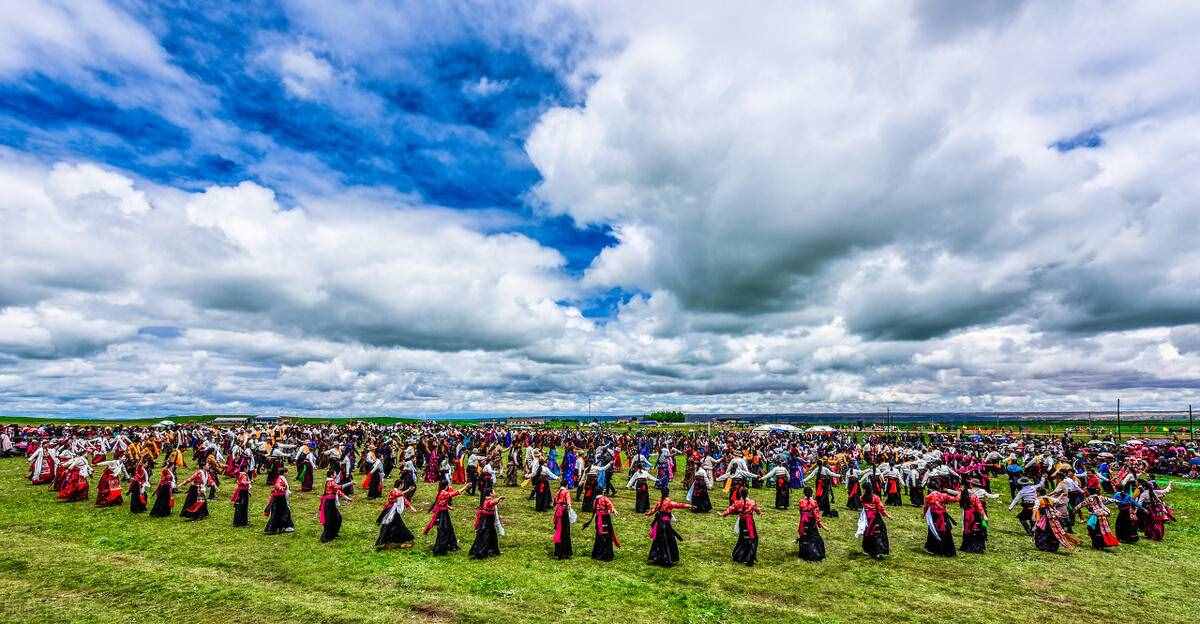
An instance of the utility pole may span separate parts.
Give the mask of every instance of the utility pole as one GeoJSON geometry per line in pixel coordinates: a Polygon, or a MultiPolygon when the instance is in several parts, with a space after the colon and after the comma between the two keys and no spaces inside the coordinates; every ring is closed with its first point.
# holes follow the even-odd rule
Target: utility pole
{"type": "Polygon", "coordinates": [[[1119,442],[1121,439],[1121,419],[1120,402],[1120,398],[1117,398],[1117,409],[1116,413],[1117,431],[1117,441],[1119,442]]]}

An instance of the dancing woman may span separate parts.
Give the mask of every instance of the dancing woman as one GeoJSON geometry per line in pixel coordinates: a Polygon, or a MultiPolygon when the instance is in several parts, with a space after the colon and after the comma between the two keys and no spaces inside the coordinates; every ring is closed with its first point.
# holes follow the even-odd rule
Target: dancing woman
{"type": "Polygon", "coordinates": [[[643,469],[638,469],[630,478],[628,482],[627,487],[635,490],[635,504],[634,509],[635,513],[644,513],[650,508],[649,495],[649,481],[652,477],[649,472],[643,469]]]}
{"type": "Polygon", "coordinates": [[[381,511],[376,521],[380,528],[375,545],[376,550],[382,550],[395,547],[410,548],[415,540],[414,536],[403,521],[403,514],[409,507],[409,501],[413,492],[415,492],[415,486],[405,487],[401,480],[397,480],[388,495],[387,502],[381,511]]]}
{"type": "Polygon", "coordinates": [[[167,517],[171,515],[174,503],[175,476],[170,466],[164,466],[160,472],[160,476],[156,491],[154,504],[149,513],[150,517],[167,517]]]}
{"type": "Polygon", "coordinates": [[[336,538],[340,532],[343,519],[339,509],[341,501],[349,502],[353,499],[344,493],[343,489],[337,481],[335,472],[330,472],[325,482],[323,493],[319,501],[318,521],[324,527],[320,539],[322,543],[328,542],[336,538]]]}
{"type": "Polygon", "coordinates": [[[993,494],[989,495],[986,491],[965,486],[960,493],[959,504],[963,514],[963,522],[961,551],[979,554],[985,552],[988,535],[988,518],[985,498],[999,496],[993,494]]]}
{"type": "Polygon", "coordinates": [[[872,558],[878,559],[888,556],[890,552],[890,547],[886,525],[883,520],[890,517],[882,500],[875,492],[873,486],[865,490],[863,496],[863,507],[860,511],[860,517],[856,537],[861,537],[863,551],[872,558]]]}
{"type": "Polygon", "coordinates": [[[935,490],[926,495],[923,500],[924,516],[927,527],[927,537],[924,548],[927,552],[937,555],[951,557],[956,555],[956,549],[952,529],[954,524],[945,506],[958,498],[950,493],[935,490]]]}
{"type": "Polygon", "coordinates": [[[1091,543],[1093,549],[1100,550],[1118,546],[1120,541],[1110,528],[1109,517],[1110,513],[1108,504],[1118,504],[1116,500],[1100,494],[1099,487],[1088,487],[1088,494],[1081,503],[1081,507],[1089,512],[1089,516],[1086,523],[1091,543]]]}
{"type": "Polygon", "coordinates": [[[761,510],[756,502],[747,496],[744,489],[738,499],[720,514],[724,516],[737,515],[736,531],[738,538],[732,552],[732,558],[734,562],[752,566],[756,562],[759,539],[755,522],[755,515],[761,514],[761,510]]]}
{"type": "Polygon", "coordinates": [[[144,464],[139,461],[136,466],[129,483],[130,503],[130,513],[142,513],[147,511],[147,492],[149,477],[148,472],[144,464]]]}
{"type": "Polygon", "coordinates": [[[208,481],[206,469],[199,468],[180,485],[188,485],[188,487],[183,506],[180,513],[180,517],[193,521],[204,519],[209,515],[204,489],[208,481]]]}
{"type": "Polygon", "coordinates": [[[1039,550],[1046,552],[1057,552],[1061,547],[1068,551],[1073,549],[1077,543],[1077,539],[1068,533],[1064,527],[1062,521],[1065,515],[1061,508],[1066,504],[1064,499],[1046,495],[1041,495],[1038,499],[1033,518],[1034,524],[1034,531],[1033,535],[1035,547],[1039,550]]]}
{"type": "Polygon", "coordinates": [[[788,471],[782,464],[777,464],[762,476],[763,483],[773,483],[775,487],[775,494],[774,509],[785,510],[790,508],[790,479],[788,471]]]}
{"type": "Polygon", "coordinates": [[[232,526],[237,527],[244,527],[249,526],[249,510],[250,492],[252,481],[249,475],[246,472],[242,471],[237,474],[237,478],[234,489],[231,495],[230,500],[233,506],[233,515],[232,526]]]}
{"type": "Polygon", "coordinates": [[[124,473],[121,460],[112,460],[100,463],[105,467],[98,483],[96,505],[98,507],[120,506],[123,502],[119,473],[124,473]]]}
{"type": "Polygon", "coordinates": [[[668,496],[664,495],[656,505],[644,515],[652,517],[649,535],[651,542],[648,559],[649,564],[670,567],[678,563],[679,559],[678,541],[682,538],[675,529],[673,523],[673,511],[692,507],[686,503],[675,503],[668,496]]]}
{"type": "Polygon", "coordinates": [[[826,558],[825,544],[818,530],[824,528],[819,507],[813,496],[813,490],[809,487],[804,487],[804,498],[797,504],[800,514],[799,523],[797,528],[799,551],[799,558],[808,561],[820,561],[826,558]]]}
{"type": "Polygon", "coordinates": [[[290,488],[286,479],[283,475],[278,475],[273,484],[268,503],[262,514],[269,518],[263,530],[267,534],[291,533],[295,531],[290,506],[290,488]]]}
{"type": "Polygon", "coordinates": [[[594,502],[594,515],[583,525],[586,529],[593,521],[595,525],[594,539],[591,558],[600,561],[612,561],[614,557],[614,546],[619,548],[620,544],[615,531],[613,520],[615,509],[611,499],[603,495],[598,495],[594,502]]]}
{"type": "Polygon", "coordinates": [[[452,499],[463,493],[452,486],[447,486],[438,493],[430,510],[430,518],[422,533],[426,536],[430,530],[437,526],[436,539],[430,551],[435,555],[443,555],[460,549],[457,540],[450,513],[452,509],[452,499]]]}
{"type": "MultiPolygon", "coordinates": [[[[571,505],[571,499],[569,490],[565,486],[561,486],[556,494],[554,502],[553,532],[554,556],[558,560],[568,559],[572,557],[571,526],[575,513],[571,505]]],[[[592,512],[594,511],[594,500],[592,512]]]]}
{"type": "Polygon", "coordinates": [[[1142,490],[1138,498],[1141,508],[1138,513],[1139,526],[1147,538],[1153,541],[1161,541],[1165,536],[1165,524],[1174,520],[1173,512],[1162,498],[1172,490],[1170,482],[1165,489],[1157,489],[1157,484],[1153,481],[1142,481],[1140,485],[1142,490]]]}
{"type": "Polygon", "coordinates": [[[483,559],[501,554],[498,544],[499,535],[503,530],[498,511],[498,506],[504,497],[487,496],[482,505],[476,511],[474,526],[476,535],[473,543],[469,551],[469,556],[474,559],[483,559]]]}

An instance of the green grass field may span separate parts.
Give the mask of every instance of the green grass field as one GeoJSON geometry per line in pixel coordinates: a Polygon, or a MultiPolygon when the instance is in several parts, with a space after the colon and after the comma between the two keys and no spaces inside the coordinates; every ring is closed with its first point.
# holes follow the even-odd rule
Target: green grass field
{"type": "MultiPolygon", "coordinates": [[[[252,519],[258,528],[234,529],[226,496],[210,503],[211,518],[197,523],[130,515],[127,508],[95,509],[91,503],[59,504],[47,487],[27,485],[23,460],[0,460],[0,622],[266,622],[500,622],[636,621],[641,622],[992,622],[1077,621],[1159,623],[1196,621],[1200,552],[1200,486],[1182,482],[1170,498],[1179,518],[1162,542],[1122,546],[1111,553],[1083,549],[1055,556],[1036,551],[1003,505],[993,503],[989,553],[945,560],[923,553],[924,524],[915,507],[895,509],[890,523],[893,557],[877,562],[863,557],[853,536],[857,516],[850,511],[827,521],[828,560],[815,565],[794,558],[795,512],[764,512],[759,564],[751,569],[731,563],[727,557],[734,540],[731,519],[679,513],[683,564],[665,571],[644,562],[648,544],[645,519],[632,513],[632,494],[618,496],[618,532],[623,544],[614,563],[602,564],[589,559],[590,533],[575,526],[576,558],[562,563],[550,559],[550,515],[533,513],[522,489],[498,488],[507,497],[503,515],[508,535],[501,540],[502,556],[482,562],[467,559],[472,502],[462,497],[454,515],[463,551],[440,559],[427,554],[432,534],[413,549],[376,553],[373,548],[379,502],[359,498],[343,509],[347,521],[337,542],[319,544],[315,493],[293,495],[296,534],[263,536],[261,515],[252,519]]],[[[262,510],[266,488],[257,481],[251,510],[262,510]]],[[[406,516],[413,531],[424,525],[423,512],[406,516]]],[[[417,501],[427,509],[432,486],[423,486],[417,501]]],[[[751,494],[767,506],[773,499],[770,489],[751,494]]]]}

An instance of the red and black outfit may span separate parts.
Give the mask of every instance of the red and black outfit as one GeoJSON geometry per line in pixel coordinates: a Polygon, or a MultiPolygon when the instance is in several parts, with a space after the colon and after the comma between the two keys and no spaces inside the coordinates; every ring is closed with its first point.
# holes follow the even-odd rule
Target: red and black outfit
{"type": "Polygon", "coordinates": [[[380,529],[375,545],[378,551],[396,546],[409,546],[415,541],[415,537],[404,523],[403,512],[410,507],[408,497],[410,490],[403,490],[399,488],[393,488],[388,495],[387,502],[377,518],[380,529]]]}
{"type": "Polygon", "coordinates": [[[143,464],[139,463],[135,468],[129,484],[130,504],[130,513],[142,513],[147,511],[148,498],[146,493],[149,479],[148,471],[143,464]]]}
{"type": "Polygon", "coordinates": [[[341,486],[337,483],[335,478],[331,477],[326,479],[324,490],[319,502],[318,521],[323,527],[320,539],[322,543],[331,541],[339,535],[343,520],[339,505],[340,498],[346,497],[341,486]]]}
{"type": "Polygon", "coordinates": [[[955,501],[956,497],[939,491],[934,491],[927,494],[924,498],[924,515],[927,527],[927,537],[924,548],[928,552],[935,555],[951,557],[957,555],[952,528],[954,524],[946,509],[947,504],[955,501]]]}
{"type": "Polygon", "coordinates": [[[825,544],[818,530],[823,527],[820,510],[816,501],[810,497],[806,497],[797,504],[800,514],[797,530],[799,550],[799,558],[808,561],[821,561],[826,557],[825,544]]]}
{"type": "Polygon", "coordinates": [[[614,546],[619,548],[620,544],[615,531],[615,527],[613,522],[614,506],[611,500],[607,496],[599,495],[594,502],[594,514],[592,520],[595,524],[595,532],[593,546],[591,555],[592,559],[602,561],[612,561],[614,557],[614,546]]]}
{"type": "Polygon", "coordinates": [[[166,517],[171,515],[173,509],[174,503],[175,476],[170,466],[164,466],[160,472],[160,477],[156,491],[154,504],[149,513],[150,517],[166,517]]]}
{"type": "Polygon", "coordinates": [[[673,527],[673,510],[686,509],[691,505],[671,501],[668,497],[664,497],[650,510],[645,514],[652,517],[649,534],[651,544],[648,558],[649,564],[670,567],[679,562],[678,541],[682,538],[673,527]]]}
{"type": "Polygon", "coordinates": [[[278,475],[274,480],[267,505],[263,513],[268,519],[263,532],[270,535],[294,532],[294,524],[291,512],[289,499],[290,491],[286,478],[282,475],[278,475]]]}
{"type": "Polygon", "coordinates": [[[209,515],[206,498],[204,496],[204,489],[208,481],[207,473],[204,469],[199,469],[184,482],[189,485],[183,506],[180,513],[180,517],[193,521],[205,518],[209,515]]]}
{"type": "Polygon", "coordinates": [[[963,516],[962,541],[960,551],[979,554],[985,552],[988,535],[988,518],[986,504],[981,497],[964,488],[959,501],[963,516]]]}
{"type": "Polygon", "coordinates": [[[890,517],[882,500],[872,491],[864,493],[862,509],[860,515],[858,534],[862,539],[862,547],[864,552],[873,558],[880,558],[890,554],[890,545],[886,526],[884,519],[890,517]]]}
{"type": "Polygon", "coordinates": [[[433,506],[430,511],[431,516],[422,533],[427,534],[435,525],[437,529],[435,542],[430,551],[436,555],[443,555],[460,549],[458,544],[450,514],[452,507],[452,499],[462,493],[451,486],[447,486],[438,493],[433,506]]]}
{"type": "Polygon", "coordinates": [[[119,506],[123,504],[122,491],[119,478],[115,475],[110,467],[106,467],[98,483],[97,492],[96,506],[100,507],[119,506]]]}
{"type": "Polygon", "coordinates": [[[761,509],[753,499],[747,498],[737,500],[722,512],[722,516],[738,515],[737,528],[738,538],[732,553],[732,561],[750,566],[756,562],[759,539],[755,522],[755,515],[761,513],[761,509]]]}
{"type": "MultiPolygon", "coordinates": [[[[571,500],[569,491],[564,486],[555,495],[553,523],[554,531],[553,538],[555,559],[568,559],[572,557],[571,526],[571,500]]],[[[594,511],[594,497],[593,497],[592,511],[594,511]]]]}
{"type": "Polygon", "coordinates": [[[250,492],[252,481],[249,475],[245,472],[238,472],[237,478],[233,492],[230,499],[234,509],[232,525],[236,527],[244,527],[249,526],[249,510],[250,492]]]}
{"type": "Polygon", "coordinates": [[[474,559],[483,559],[501,554],[498,544],[498,533],[500,525],[498,510],[498,498],[493,496],[485,499],[482,505],[476,510],[474,526],[475,530],[475,539],[469,551],[469,556],[474,559]]]}

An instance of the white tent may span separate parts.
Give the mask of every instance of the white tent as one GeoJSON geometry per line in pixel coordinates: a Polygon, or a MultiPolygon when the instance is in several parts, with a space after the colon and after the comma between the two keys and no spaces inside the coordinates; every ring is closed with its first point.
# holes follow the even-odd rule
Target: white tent
{"type": "Polygon", "coordinates": [[[765,424],[754,427],[752,431],[757,433],[780,432],[799,432],[798,428],[792,425],[784,424],[765,424]]]}
{"type": "Polygon", "coordinates": [[[174,426],[176,423],[170,420],[165,419],[158,422],[155,426],[162,427],[174,426]]]}
{"type": "Polygon", "coordinates": [[[827,433],[835,431],[833,427],[827,426],[819,425],[810,427],[805,430],[806,433],[827,433]]]}

